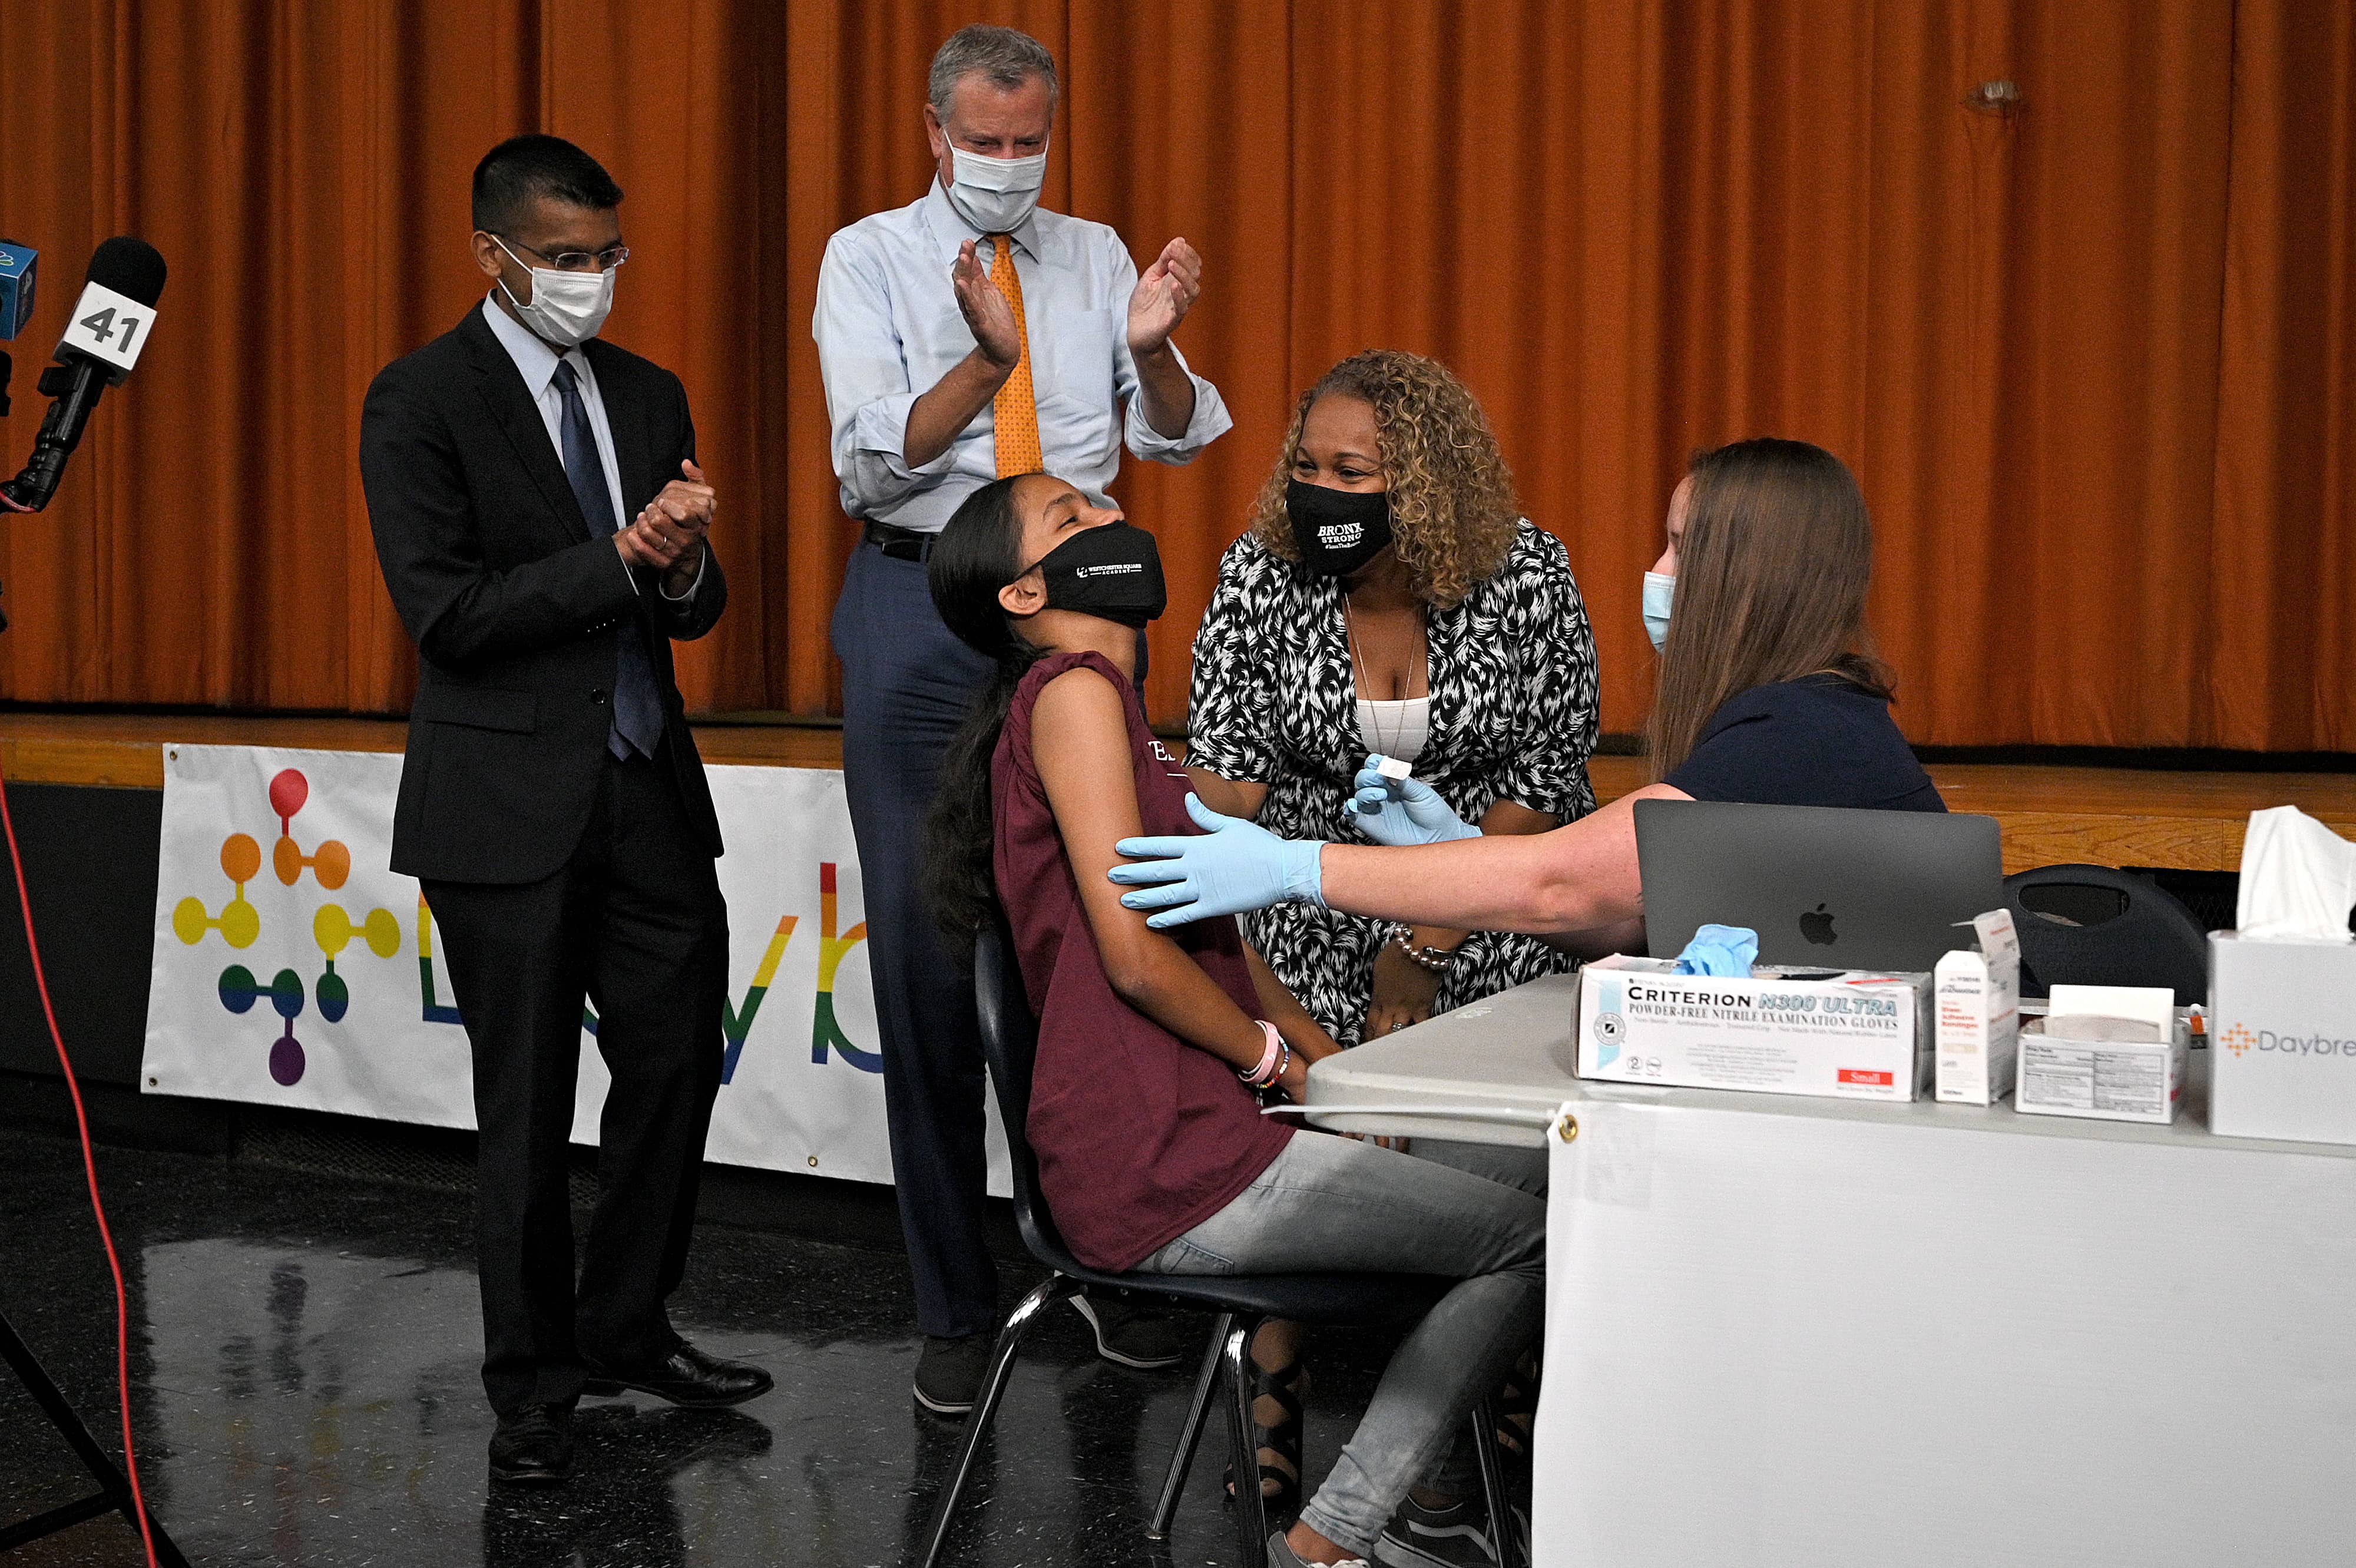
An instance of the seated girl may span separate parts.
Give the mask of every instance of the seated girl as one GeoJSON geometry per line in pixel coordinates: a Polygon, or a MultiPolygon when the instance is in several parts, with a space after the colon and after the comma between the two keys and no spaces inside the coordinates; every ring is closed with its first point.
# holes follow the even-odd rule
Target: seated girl
{"type": "Polygon", "coordinates": [[[1072,1251],[1093,1268],[1141,1273],[1417,1273],[1461,1280],[1400,1345],[1353,1438],[1291,1530],[1269,1540],[1274,1567],[1364,1561],[1415,1484],[1443,1459],[1460,1424],[1537,1333],[1543,1302],[1544,1204],[1524,1192],[1370,1144],[1296,1130],[1259,1114],[1258,1088],[1301,1098],[1307,1064],[1335,1046],[1245,947],[1233,919],[1205,921],[1174,936],[1151,930],[1108,879],[1122,838],[1185,832],[1186,773],[1149,731],[1131,678],[1139,629],[1164,607],[1161,567],[1151,537],[1050,475],[1000,479],[966,499],[936,542],[927,569],[934,600],[949,628],[996,664],[998,675],[948,759],[932,830],[931,873],[943,924],[969,939],[1002,903],[1040,1037],[1025,1134],[1037,1156],[1044,1196],[1072,1251]]]}

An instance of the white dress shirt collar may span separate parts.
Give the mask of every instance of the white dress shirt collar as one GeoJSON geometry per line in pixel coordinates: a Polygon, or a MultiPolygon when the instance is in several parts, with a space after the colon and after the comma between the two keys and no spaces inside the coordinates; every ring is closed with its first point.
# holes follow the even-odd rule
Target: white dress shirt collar
{"type": "Polygon", "coordinates": [[[576,374],[585,382],[594,384],[594,375],[581,349],[576,347],[560,356],[556,350],[516,320],[499,303],[497,289],[484,302],[483,313],[493,332],[512,359],[522,376],[529,394],[536,405],[546,392],[561,358],[573,363],[576,374]]]}
{"type": "MultiPolygon", "coordinates": [[[[925,221],[937,241],[944,263],[954,263],[962,244],[969,240],[978,243],[990,236],[977,228],[951,203],[937,172],[922,204],[925,221]]],[[[1015,245],[1034,261],[1042,259],[1037,239],[1038,215],[1036,208],[1009,232],[1015,245]]]]}

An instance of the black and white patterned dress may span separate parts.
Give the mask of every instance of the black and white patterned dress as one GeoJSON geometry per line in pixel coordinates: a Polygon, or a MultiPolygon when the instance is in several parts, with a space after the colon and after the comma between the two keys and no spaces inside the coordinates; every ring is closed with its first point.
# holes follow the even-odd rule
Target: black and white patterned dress
{"type": "MultiPolygon", "coordinates": [[[[1426,609],[1431,730],[1414,771],[1472,823],[1501,798],[1570,822],[1596,807],[1586,765],[1598,734],[1598,680],[1593,638],[1561,542],[1524,520],[1505,565],[1452,610],[1426,609]]],[[[1194,641],[1188,762],[1230,779],[1270,786],[1258,822],[1283,837],[1367,843],[1344,807],[1365,755],[1339,583],[1279,558],[1248,532],[1224,553],[1218,584],[1194,641]]],[[[1291,902],[1244,917],[1244,931],[1276,975],[1344,1046],[1358,1043],[1370,999],[1372,966],[1388,925],[1291,902]]],[[[1570,965],[1569,960],[1532,937],[1477,931],[1462,946],[1434,1002],[1440,1012],[1570,965]]]]}

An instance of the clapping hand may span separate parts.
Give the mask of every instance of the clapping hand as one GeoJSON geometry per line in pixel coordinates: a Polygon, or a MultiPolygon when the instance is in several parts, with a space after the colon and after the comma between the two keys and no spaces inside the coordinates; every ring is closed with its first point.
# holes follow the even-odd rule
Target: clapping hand
{"type": "Polygon", "coordinates": [[[1414,846],[1481,836],[1480,830],[1463,822],[1448,803],[1425,782],[1413,777],[1396,781],[1378,771],[1381,756],[1370,756],[1355,779],[1355,793],[1346,808],[1367,836],[1387,846],[1414,846]]]}
{"type": "Polygon", "coordinates": [[[1209,809],[1190,792],[1185,802],[1191,819],[1205,831],[1202,834],[1125,839],[1115,847],[1133,863],[1115,865],[1108,873],[1109,880],[1136,889],[1122,896],[1121,903],[1130,909],[1157,911],[1146,922],[1154,929],[1165,929],[1192,920],[1242,912],[1296,898],[1322,905],[1321,842],[1284,840],[1244,819],[1226,817],[1209,809]]]}
{"type": "Polygon", "coordinates": [[[1141,277],[1130,301],[1127,322],[1127,340],[1133,358],[1160,353],[1201,292],[1202,258],[1183,237],[1171,240],[1153,264],[1141,277]]]}
{"type": "Polygon", "coordinates": [[[1012,372],[1022,358],[1023,334],[1015,320],[1011,305],[979,262],[976,242],[969,240],[960,246],[958,256],[952,268],[952,285],[958,308],[983,355],[998,371],[1012,372]]]}
{"type": "Polygon", "coordinates": [[[716,492],[693,460],[681,461],[682,478],[670,481],[627,526],[616,534],[616,546],[628,564],[665,573],[674,592],[682,592],[694,581],[705,545],[705,534],[716,512],[716,492]]]}

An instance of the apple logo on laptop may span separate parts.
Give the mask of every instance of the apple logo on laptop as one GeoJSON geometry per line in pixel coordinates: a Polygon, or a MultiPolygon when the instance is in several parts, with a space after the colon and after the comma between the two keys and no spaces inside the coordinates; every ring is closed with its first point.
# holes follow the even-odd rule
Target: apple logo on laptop
{"type": "Polygon", "coordinates": [[[1813,945],[1834,945],[1837,939],[1834,928],[1834,917],[1824,903],[1820,903],[1814,911],[1803,913],[1798,919],[1803,937],[1813,945]]]}

